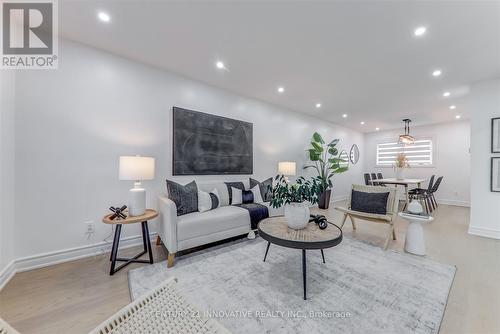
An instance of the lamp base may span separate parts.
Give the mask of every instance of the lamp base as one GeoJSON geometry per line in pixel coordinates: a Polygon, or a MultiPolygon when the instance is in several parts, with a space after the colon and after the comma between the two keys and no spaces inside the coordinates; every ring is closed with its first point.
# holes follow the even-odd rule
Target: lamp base
{"type": "Polygon", "coordinates": [[[141,187],[141,184],[136,183],[134,188],[130,189],[129,194],[129,205],[128,207],[130,216],[139,216],[144,214],[146,209],[146,193],[145,189],[141,187]]]}

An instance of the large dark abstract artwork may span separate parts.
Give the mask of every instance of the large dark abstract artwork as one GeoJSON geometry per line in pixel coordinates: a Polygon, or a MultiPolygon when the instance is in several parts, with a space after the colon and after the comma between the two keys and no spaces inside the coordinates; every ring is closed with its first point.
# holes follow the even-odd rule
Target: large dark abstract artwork
{"type": "Polygon", "coordinates": [[[176,107],[173,107],[173,175],[210,175],[233,174],[253,174],[253,124],[246,122],[199,112],[176,107]]]}

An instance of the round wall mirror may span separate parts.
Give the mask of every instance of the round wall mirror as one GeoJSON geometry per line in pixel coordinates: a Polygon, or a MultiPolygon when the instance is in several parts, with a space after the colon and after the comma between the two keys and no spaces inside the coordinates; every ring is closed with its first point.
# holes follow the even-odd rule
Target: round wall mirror
{"type": "Polygon", "coordinates": [[[342,150],[338,157],[344,161],[339,163],[340,167],[348,167],[349,163],[349,157],[348,153],[344,150],[342,150]]]}
{"type": "Polygon", "coordinates": [[[359,158],[359,149],[357,145],[355,144],[353,145],[352,146],[350,152],[350,159],[351,163],[355,165],[358,162],[359,158]]]}

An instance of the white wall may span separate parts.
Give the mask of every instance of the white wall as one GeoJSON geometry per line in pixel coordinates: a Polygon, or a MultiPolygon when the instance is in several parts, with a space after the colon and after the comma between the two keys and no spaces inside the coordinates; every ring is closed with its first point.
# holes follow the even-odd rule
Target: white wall
{"type": "MultiPolygon", "coordinates": [[[[167,72],[63,40],[60,44],[59,70],[49,71],[22,71],[17,78],[16,153],[16,258],[99,242],[110,233],[110,227],[99,223],[109,206],[125,203],[131,183],[118,180],[118,156],[123,155],[147,155],[156,157],[156,180],[143,182],[148,192],[148,205],[155,208],[157,195],[165,190],[165,178],[171,178],[172,135],[171,130],[172,106],[178,106],[252,122],[254,127],[254,177],[261,179],[274,175],[278,160],[293,160],[301,167],[306,161],[305,150],[313,132],[317,130],[328,139],[341,138],[341,148],[348,148],[355,143],[363,150],[363,134],[318,119],[295,113],[261,102],[243,97],[167,72]],[[86,241],[84,221],[96,221],[96,234],[86,241]]],[[[361,182],[361,161],[347,173],[336,177],[335,198],[346,196],[352,182],[361,182]]],[[[125,236],[139,234],[138,226],[125,227],[125,236]]],[[[249,176],[207,177],[202,179],[241,179],[249,176]]],[[[176,181],[187,182],[193,177],[174,177],[176,181]]]]}
{"type": "MultiPolygon", "coordinates": [[[[413,167],[405,170],[405,176],[423,178],[429,180],[432,175],[440,176],[444,177],[436,196],[437,200],[442,203],[456,205],[469,206],[470,202],[470,165],[471,157],[469,152],[470,144],[470,123],[467,121],[457,121],[455,122],[438,124],[426,126],[411,127],[411,134],[417,138],[422,137],[430,137],[433,139],[434,153],[433,157],[434,161],[433,167],[413,167]]],[[[394,172],[392,167],[376,168],[376,147],[378,143],[393,141],[397,139],[402,130],[392,130],[370,133],[365,135],[365,152],[360,153],[365,156],[364,167],[364,172],[380,172],[386,177],[394,177],[394,172]]],[[[427,187],[427,183],[423,186],[427,187]]]]}
{"type": "Polygon", "coordinates": [[[13,249],[14,245],[13,241],[14,233],[14,198],[15,194],[14,179],[14,136],[15,102],[15,79],[13,71],[1,71],[0,76],[0,286],[1,284],[3,275],[10,275],[6,271],[9,263],[13,260],[14,256],[13,249]]]}
{"type": "Polygon", "coordinates": [[[500,79],[484,82],[474,85],[471,90],[472,98],[470,107],[472,116],[471,125],[471,151],[472,155],[471,198],[471,217],[469,233],[489,237],[500,239],[500,193],[490,192],[491,156],[500,156],[500,154],[491,154],[491,118],[500,117],[500,79]]]}

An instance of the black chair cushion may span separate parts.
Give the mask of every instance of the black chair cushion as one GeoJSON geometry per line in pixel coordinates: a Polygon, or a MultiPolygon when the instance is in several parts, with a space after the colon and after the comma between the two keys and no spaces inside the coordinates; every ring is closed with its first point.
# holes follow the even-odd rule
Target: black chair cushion
{"type": "Polygon", "coordinates": [[[385,215],[387,212],[387,200],[390,192],[374,193],[363,192],[352,190],[351,199],[351,210],[368,213],[385,215]]]}

